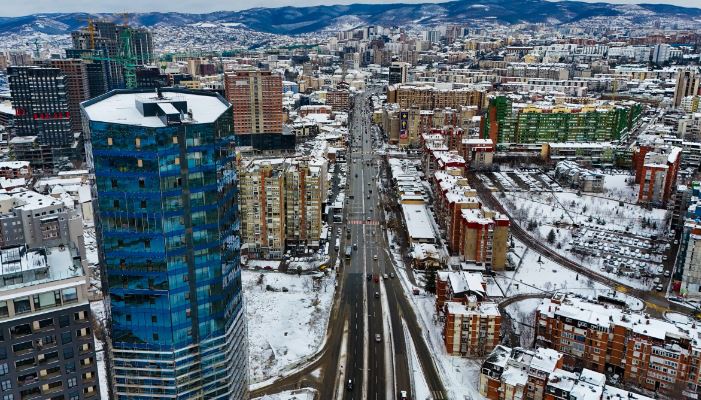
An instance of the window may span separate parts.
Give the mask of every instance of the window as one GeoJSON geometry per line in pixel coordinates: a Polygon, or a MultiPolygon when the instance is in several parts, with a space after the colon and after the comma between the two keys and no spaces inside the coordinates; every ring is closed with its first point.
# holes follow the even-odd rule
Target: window
{"type": "Polygon", "coordinates": [[[11,389],[12,388],[11,381],[9,380],[5,380],[1,382],[0,383],[0,388],[2,391],[6,391],[11,389]]]}
{"type": "Polygon", "coordinates": [[[69,330],[69,332],[63,332],[61,335],[61,340],[63,345],[67,344],[72,342],[72,334],[69,330]]]}
{"type": "Polygon", "coordinates": [[[138,159],[137,162],[137,167],[141,168],[142,166],[143,168],[143,163],[142,159],[138,159]]]}
{"type": "Polygon", "coordinates": [[[153,315],[152,315],[151,319],[152,323],[157,323],[157,316],[153,315]]]}
{"type": "Polygon", "coordinates": [[[145,239],[144,242],[144,247],[147,248],[151,248],[151,244],[150,239],[145,239]]]}
{"type": "Polygon", "coordinates": [[[0,301],[0,318],[4,318],[9,316],[9,310],[7,305],[7,301],[0,301]]]}
{"type": "Polygon", "coordinates": [[[147,207],[147,203],[146,200],[141,200],[140,205],[142,209],[147,207]]]}
{"type": "Polygon", "coordinates": [[[62,295],[63,301],[64,304],[68,303],[72,303],[78,301],[77,290],[76,288],[67,288],[62,291],[62,295]]]}
{"type": "Polygon", "coordinates": [[[66,327],[66,326],[70,325],[70,317],[67,315],[62,315],[58,317],[59,321],[59,327],[62,328],[66,327]]]}
{"type": "Polygon", "coordinates": [[[180,158],[178,157],[176,157],[174,161],[175,166],[176,165],[180,165],[180,158]]]}
{"type": "Polygon", "coordinates": [[[111,186],[112,188],[116,188],[118,187],[118,183],[117,179],[111,179],[111,186]]]}
{"type": "Polygon", "coordinates": [[[77,382],[77,378],[76,377],[72,377],[67,380],[68,387],[71,388],[75,386],[76,386],[77,382]]]}
{"type": "Polygon", "coordinates": [[[8,372],[8,365],[7,363],[4,363],[0,364],[0,376],[3,376],[7,374],[8,372]]]}
{"type": "Polygon", "coordinates": [[[178,144],[178,138],[177,136],[173,136],[172,139],[172,143],[174,144],[178,144]]]}
{"type": "Polygon", "coordinates": [[[14,305],[15,313],[17,314],[21,314],[26,313],[31,311],[31,307],[29,299],[29,297],[20,297],[22,298],[18,298],[13,301],[14,305]]]}
{"type": "Polygon", "coordinates": [[[135,146],[136,148],[140,148],[141,146],[141,142],[140,138],[135,138],[135,146]]]}
{"type": "Polygon", "coordinates": [[[107,144],[108,146],[112,146],[113,144],[113,139],[110,137],[108,137],[107,140],[107,144]]]}
{"type": "Polygon", "coordinates": [[[158,333],[153,333],[153,339],[154,341],[158,341],[159,340],[159,336],[158,333]]]}
{"type": "Polygon", "coordinates": [[[14,400],[14,395],[12,394],[7,394],[3,395],[3,400],[14,400]]]}
{"type": "Polygon", "coordinates": [[[63,351],[64,359],[72,359],[74,356],[74,352],[73,348],[69,347],[65,347],[63,351]]]}
{"type": "Polygon", "coordinates": [[[120,204],[119,200],[113,200],[113,208],[118,209],[120,208],[120,204]]]}
{"type": "Polygon", "coordinates": [[[139,181],[139,187],[141,188],[145,188],[145,179],[143,178],[139,178],[138,183],[139,181]]]}

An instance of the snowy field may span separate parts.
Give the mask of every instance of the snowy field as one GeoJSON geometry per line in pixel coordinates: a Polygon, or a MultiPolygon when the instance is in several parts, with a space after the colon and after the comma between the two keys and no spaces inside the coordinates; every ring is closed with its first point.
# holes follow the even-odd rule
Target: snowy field
{"type": "Polygon", "coordinates": [[[615,296],[625,300],[631,309],[639,310],[643,308],[643,304],[639,299],[613,291],[610,287],[583,276],[545,257],[541,257],[538,253],[526,248],[524,244],[514,238],[514,247],[510,253],[510,258],[515,261],[517,265],[515,271],[502,271],[496,272],[496,280],[506,297],[529,293],[539,293],[561,291],[575,293],[587,297],[596,297],[600,295],[615,296]]]}
{"type": "Polygon", "coordinates": [[[650,289],[653,285],[651,278],[663,272],[658,270],[663,260],[665,248],[664,243],[652,239],[663,238],[667,230],[667,211],[663,209],[648,210],[642,207],[600,197],[568,192],[556,193],[506,193],[496,196],[518,224],[551,247],[559,251],[564,251],[567,256],[584,266],[617,282],[641,289],[650,289]]]}
{"type": "Polygon", "coordinates": [[[313,389],[309,388],[287,391],[272,395],[266,395],[262,397],[255,398],[252,400],[314,400],[317,392],[313,389]]]}
{"type": "Polygon", "coordinates": [[[295,367],[317,352],[325,338],[335,286],[335,278],[333,274],[324,278],[323,274],[311,275],[296,275],[271,272],[245,271],[241,272],[247,312],[249,344],[249,360],[252,384],[280,375],[284,372],[295,367]]]}

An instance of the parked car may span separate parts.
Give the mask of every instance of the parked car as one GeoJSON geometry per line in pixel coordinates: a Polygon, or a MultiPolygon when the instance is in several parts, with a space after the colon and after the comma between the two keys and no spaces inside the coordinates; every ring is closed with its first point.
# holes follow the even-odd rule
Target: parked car
{"type": "Polygon", "coordinates": [[[380,342],[382,341],[382,337],[381,334],[375,334],[375,341],[379,343],[380,342]]]}
{"type": "Polygon", "coordinates": [[[655,286],[655,288],[658,292],[662,292],[664,289],[662,285],[660,284],[659,284],[655,286]]]}

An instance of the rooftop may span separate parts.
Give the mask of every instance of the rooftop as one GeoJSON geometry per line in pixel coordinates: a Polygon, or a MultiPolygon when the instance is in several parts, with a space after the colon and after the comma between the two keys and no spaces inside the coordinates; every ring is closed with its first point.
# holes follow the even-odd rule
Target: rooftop
{"type": "Polygon", "coordinates": [[[200,92],[189,90],[163,89],[161,98],[151,91],[114,90],[106,94],[82,103],[82,107],[90,120],[102,122],[150,127],[163,127],[168,125],[158,115],[140,112],[139,103],[148,105],[153,104],[161,108],[166,115],[178,115],[182,112],[192,112],[192,123],[212,123],[228,109],[229,103],[219,96],[204,91],[200,92]],[[175,108],[186,102],[186,110],[175,108]]]}

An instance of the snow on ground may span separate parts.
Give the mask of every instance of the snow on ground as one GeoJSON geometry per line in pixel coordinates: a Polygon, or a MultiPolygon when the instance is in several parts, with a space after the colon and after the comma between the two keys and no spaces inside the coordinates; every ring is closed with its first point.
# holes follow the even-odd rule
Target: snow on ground
{"type": "Polygon", "coordinates": [[[411,380],[413,389],[413,397],[417,399],[429,399],[431,394],[422,368],[411,336],[404,320],[402,320],[403,328],[407,351],[409,352],[410,356],[409,360],[412,376],[411,380]]]}
{"type": "Polygon", "coordinates": [[[314,400],[317,392],[315,389],[309,388],[304,388],[296,390],[287,391],[271,395],[265,395],[262,397],[255,398],[252,400],[314,400]]]}
{"type": "Polygon", "coordinates": [[[641,289],[650,289],[652,279],[644,279],[646,273],[653,275],[662,261],[662,249],[655,247],[649,237],[656,234],[662,237],[667,225],[666,218],[667,211],[663,209],[648,210],[641,207],[595,196],[583,195],[579,196],[571,192],[545,194],[531,192],[526,194],[522,193],[507,193],[499,196],[502,203],[519,225],[533,232],[534,236],[558,251],[566,251],[567,256],[578,261],[582,265],[617,282],[641,289]]]}
{"type": "Polygon", "coordinates": [[[514,330],[520,338],[520,346],[527,348],[531,348],[534,343],[534,337],[535,329],[534,329],[536,309],[543,299],[525,299],[511,304],[506,307],[506,313],[512,318],[512,322],[514,325],[514,330]]]}
{"type": "Polygon", "coordinates": [[[627,173],[621,173],[623,174],[608,175],[604,175],[604,194],[606,197],[628,202],[633,203],[637,201],[639,185],[631,185],[628,183],[635,180],[634,176],[627,173]]]}
{"type": "Polygon", "coordinates": [[[287,370],[295,367],[317,352],[325,337],[335,286],[335,276],[331,274],[325,278],[323,274],[309,275],[283,274],[284,273],[251,271],[243,270],[242,281],[246,303],[249,341],[249,363],[251,370],[251,378],[254,383],[276,376],[287,370]]]}
{"type": "Polygon", "coordinates": [[[398,250],[394,250],[391,255],[397,267],[397,272],[409,300],[417,315],[419,323],[422,328],[423,337],[431,351],[433,359],[447,392],[447,398],[454,400],[476,400],[483,399],[478,390],[479,371],[481,364],[479,360],[448,355],[441,337],[442,324],[435,318],[435,296],[428,294],[415,295],[411,294],[412,285],[408,275],[414,273],[409,269],[405,268],[398,250]]]}
{"type": "MultiPolygon", "coordinates": [[[[521,242],[514,238],[514,249],[511,250],[518,265],[515,271],[502,271],[496,272],[496,280],[507,297],[519,294],[564,291],[575,293],[587,297],[595,297],[599,295],[611,295],[615,292],[610,287],[579,274],[529,249],[521,242]]],[[[622,296],[632,309],[643,309],[643,304],[639,299],[616,292],[616,296],[622,296]]]]}

